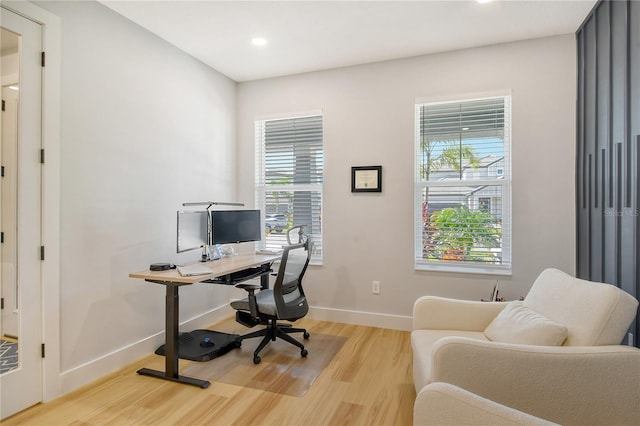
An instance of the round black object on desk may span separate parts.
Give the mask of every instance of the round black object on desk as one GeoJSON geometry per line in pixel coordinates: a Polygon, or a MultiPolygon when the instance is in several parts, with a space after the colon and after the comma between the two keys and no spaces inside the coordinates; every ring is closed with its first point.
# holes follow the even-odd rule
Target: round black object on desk
{"type": "Polygon", "coordinates": [[[176,266],[170,263],[154,263],[150,265],[149,269],[152,271],[162,271],[176,268],[176,266]]]}

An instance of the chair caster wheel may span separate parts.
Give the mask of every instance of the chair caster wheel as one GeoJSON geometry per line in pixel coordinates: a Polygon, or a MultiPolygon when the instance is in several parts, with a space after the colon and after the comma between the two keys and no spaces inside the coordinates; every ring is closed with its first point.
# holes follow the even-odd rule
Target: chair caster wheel
{"type": "Polygon", "coordinates": [[[306,340],[308,340],[310,336],[311,335],[307,332],[304,332],[303,337],[306,340]]]}
{"type": "Polygon", "coordinates": [[[234,347],[236,348],[240,348],[242,346],[242,342],[240,341],[235,341],[234,343],[234,347]]]}
{"type": "Polygon", "coordinates": [[[302,349],[301,352],[301,356],[305,358],[307,357],[308,353],[308,352],[306,349],[302,349]]]}
{"type": "Polygon", "coordinates": [[[261,357],[259,356],[254,356],[253,361],[253,363],[257,365],[258,364],[261,362],[261,357]]]}

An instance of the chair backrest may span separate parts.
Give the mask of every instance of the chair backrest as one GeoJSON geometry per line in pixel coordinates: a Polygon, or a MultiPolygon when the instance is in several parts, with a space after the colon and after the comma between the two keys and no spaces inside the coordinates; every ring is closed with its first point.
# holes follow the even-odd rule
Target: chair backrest
{"type": "Polygon", "coordinates": [[[308,239],[308,235],[304,232],[304,228],[308,225],[296,225],[286,231],[287,243],[290,245],[298,243],[302,243],[308,239]],[[297,241],[293,241],[294,238],[297,241]],[[295,236],[295,238],[291,237],[295,236]]]}
{"type": "Polygon", "coordinates": [[[615,345],[620,344],[636,314],[639,302],[632,296],[613,285],[588,281],[576,278],[556,269],[546,269],[538,277],[524,300],[523,305],[528,307],[542,315],[567,327],[568,335],[564,343],[565,346],[586,346],[615,345]]]}
{"type": "Polygon", "coordinates": [[[294,320],[305,316],[309,309],[302,285],[302,279],[305,273],[310,260],[312,243],[307,237],[304,242],[290,245],[283,247],[283,251],[279,269],[273,288],[273,293],[275,301],[278,319],[294,320]]]}

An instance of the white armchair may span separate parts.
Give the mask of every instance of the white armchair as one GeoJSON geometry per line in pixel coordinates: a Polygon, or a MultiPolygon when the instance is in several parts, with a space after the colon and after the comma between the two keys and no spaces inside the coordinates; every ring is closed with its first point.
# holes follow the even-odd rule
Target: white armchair
{"type": "Polygon", "coordinates": [[[414,325],[412,335],[412,346],[414,358],[414,379],[417,395],[414,407],[414,424],[550,424],[640,424],[640,349],[618,345],[636,314],[638,301],[614,286],[580,280],[554,269],[548,269],[539,276],[524,301],[505,303],[460,301],[427,296],[419,299],[414,306],[414,325]],[[538,343],[547,339],[549,326],[556,346],[538,343]],[[525,344],[530,338],[537,344],[525,344]]]}
{"type": "Polygon", "coordinates": [[[418,394],[415,408],[414,417],[420,420],[418,424],[431,426],[454,425],[458,426],[465,425],[489,425],[493,426],[506,425],[558,425],[497,403],[448,383],[437,382],[426,386],[418,394]]]}

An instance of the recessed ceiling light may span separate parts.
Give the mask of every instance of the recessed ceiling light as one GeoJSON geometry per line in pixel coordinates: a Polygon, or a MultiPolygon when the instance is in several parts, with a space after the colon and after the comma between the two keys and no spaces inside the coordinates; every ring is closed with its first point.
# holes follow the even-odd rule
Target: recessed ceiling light
{"type": "Polygon", "coordinates": [[[256,37],[251,40],[251,42],[252,44],[258,46],[263,46],[267,44],[267,40],[263,38],[259,37],[256,37]]]}
{"type": "Polygon", "coordinates": [[[476,2],[483,4],[489,3],[493,1],[494,0],[476,0],[476,2]]]}

